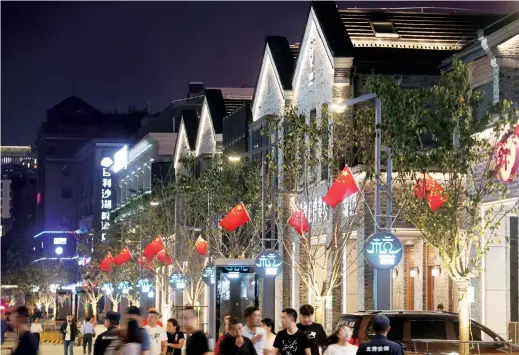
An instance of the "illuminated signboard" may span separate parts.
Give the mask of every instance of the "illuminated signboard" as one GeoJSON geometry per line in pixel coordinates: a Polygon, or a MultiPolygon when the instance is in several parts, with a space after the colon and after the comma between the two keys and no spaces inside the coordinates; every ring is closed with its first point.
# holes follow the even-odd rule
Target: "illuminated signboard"
{"type": "Polygon", "coordinates": [[[505,182],[512,182],[516,175],[519,164],[519,125],[517,125],[513,133],[504,137],[497,145],[496,150],[496,166],[498,173],[498,178],[505,182]]]}
{"type": "Polygon", "coordinates": [[[110,211],[112,208],[112,176],[108,169],[113,165],[113,160],[109,157],[104,157],[101,161],[102,174],[101,179],[101,214],[100,218],[101,224],[101,239],[103,242],[106,238],[106,233],[110,226],[110,211]]]}
{"type": "Polygon", "coordinates": [[[255,271],[258,276],[264,278],[275,278],[281,271],[283,262],[280,254],[274,251],[263,251],[257,255],[255,262],[255,271]]]}
{"type": "Polygon", "coordinates": [[[67,244],[67,238],[54,238],[54,240],[53,244],[56,245],[63,245],[67,244]]]}
{"type": "Polygon", "coordinates": [[[215,269],[214,265],[208,265],[204,268],[203,272],[202,277],[203,282],[209,286],[214,285],[215,281],[215,269]]]}
{"type": "Polygon", "coordinates": [[[185,288],[185,279],[181,273],[177,272],[173,272],[169,277],[169,282],[172,286],[174,289],[181,290],[185,288]]]}
{"type": "Polygon", "coordinates": [[[116,173],[123,169],[127,169],[128,157],[128,148],[126,145],[121,149],[115,153],[114,158],[113,168],[113,172],[116,173]]]}
{"type": "Polygon", "coordinates": [[[403,247],[399,238],[392,234],[387,232],[380,232],[372,235],[367,239],[364,245],[364,252],[367,260],[372,267],[376,269],[387,270],[395,268],[398,263],[400,262],[403,255],[403,247]]]}

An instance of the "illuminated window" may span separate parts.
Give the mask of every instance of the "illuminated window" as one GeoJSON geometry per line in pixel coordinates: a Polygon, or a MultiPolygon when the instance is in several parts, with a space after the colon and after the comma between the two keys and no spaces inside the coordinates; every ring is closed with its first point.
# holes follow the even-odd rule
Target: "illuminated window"
{"type": "Polygon", "coordinates": [[[399,37],[395,29],[394,28],[393,23],[389,22],[370,22],[371,26],[376,37],[385,38],[397,38],[399,37]]]}

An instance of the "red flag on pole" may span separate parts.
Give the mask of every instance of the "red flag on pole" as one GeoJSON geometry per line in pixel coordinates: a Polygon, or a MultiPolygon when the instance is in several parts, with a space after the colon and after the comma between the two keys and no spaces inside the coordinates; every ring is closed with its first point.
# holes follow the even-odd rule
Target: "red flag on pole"
{"type": "Polygon", "coordinates": [[[147,258],[151,260],[158,252],[164,249],[165,249],[165,247],[160,236],[157,236],[152,242],[147,245],[143,252],[143,253],[147,258]]]}
{"type": "Polygon", "coordinates": [[[433,212],[437,212],[440,207],[448,200],[448,196],[443,194],[443,189],[441,185],[433,178],[428,174],[422,174],[422,176],[416,180],[417,182],[414,187],[414,191],[416,196],[419,200],[426,200],[429,206],[433,212]]]}
{"type": "Polygon", "coordinates": [[[208,248],[208,242],[205,240],[200,236],[199,236],[195,244],[195,251],[201,255],[204,256],[207,254],[208,248]]]}
{"type": "Polygon", "coordinates": [[[104,259],[103,259],[99,265],[99,268],[103,271],[107,273],[110,271],[113,264],[113,258],[110,252],[108,252],[104,259]]]}
{"type": "Polygon", "coordinates": [[[333,208],[335,207],[345,199],[360,190],[354,177],[350,169],[346,166],[334,182],[330,188],[327,193],[323,198],[323,202],[333,208]]]}
{"type": "Polygon", "coordinates": [[[157,259],[164,265],[171,265],[173,262],[172,258],[168,255],[165,249],[163,249],[157,253],[157,259]]]}
{"type": "Polygon", "coordinates": [[[132,258],[132,256],[130,250],[129,251],[128,247],[125,247],[113,260],[116,265],[121,265],[131,260],[132,258]]]}
{"type": "Polygon", "coordinates": [[[251,220],[248,213],[245,208],[244,204],[240,201],[220,222],[220,226],[230,232],[234,231],[237,228],[244,224],[245,224],[251,220]]]}
{"type": "Polygon", "coordinates": [[[294,228],[299,235],[303,235],[301,234],[306,233],[309,231],[309,226],[308,221],[302,210],[296,210],[298,211],[293,211],[288,221],[288,224],[294,228]]]}

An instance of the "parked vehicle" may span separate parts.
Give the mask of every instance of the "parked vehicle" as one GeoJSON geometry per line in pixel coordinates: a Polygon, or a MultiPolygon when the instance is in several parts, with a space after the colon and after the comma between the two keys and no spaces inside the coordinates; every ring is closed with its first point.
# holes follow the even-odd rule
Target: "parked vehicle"
{"type": "MultiPolygon", "coordinates": [[[[391,329],[387,336],[389,340],[401,344],[407,352],[416,352],[430,354],[457,354],[459,342],[459,325],[457,313],[437,311],[364,311],[342,315],[339,324],[345,324],[353,329],[353,337],[362,342],[366,341],[375,335],[371,325],[375,315],[380,314],[386,315],[390,319],[391,329]]],[[[519,346],[513,345],[488,328],[472,319],[471,324],[471,354],[519,352],[519,346]]]]}

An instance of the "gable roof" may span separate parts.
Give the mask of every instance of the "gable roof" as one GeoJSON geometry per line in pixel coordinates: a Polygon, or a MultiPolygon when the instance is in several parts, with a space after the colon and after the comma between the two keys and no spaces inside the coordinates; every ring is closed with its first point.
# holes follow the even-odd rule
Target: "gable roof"
{"type": "Polygon", "coordinates": [[[336,4],[332,1],[313,1],[311,7],[313,9],[333,56],[334,57],[345,57],[350,58],[354,56],[354,46],[344,26],[336,4]]]}
{"type": "Polygon", "coordinates": [[[182,122],[183,122],[190,149],[194,150],[195,148],[196,142],[199,123],[199,118],[197,112],[192,110],[183,110],[182,113],[182,122]]]}
{"type": "Polygon", "coordinates": [[[222,133],[222,124],[223,118],[227,114],[224,100],[221,91],[217,89],[205,89],[205,97],[207,101],[207,104],[215,133],[218,134],[222,133]]]}
{"type": "Polygon", "coordinates": [[[294,60],[295,58],[292,53],[291,48],[288,41],[285,37],[281,36],[267,36],[265,40],[265,46],[269,45],[268,46],[282,85],[284,90],[292,90],[292,76],[294,68],[294,60]]]}

